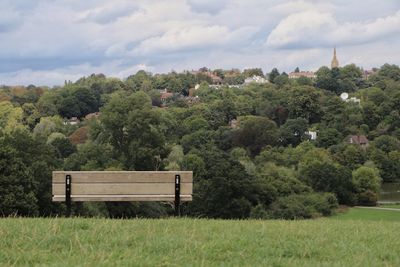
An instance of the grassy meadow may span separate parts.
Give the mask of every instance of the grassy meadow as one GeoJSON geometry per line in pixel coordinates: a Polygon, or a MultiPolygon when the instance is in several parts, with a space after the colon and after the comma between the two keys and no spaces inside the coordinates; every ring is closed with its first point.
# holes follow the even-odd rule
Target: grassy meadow
{"type": "MultiPolygon", "coordinates": [[[[348,212],[340,213],[337,215],[332,217],[333,219],[344,220],[353,220],[357,221],[361,220],[370,221],[385,221],[400,222],[400,210],[398,211],[386,210],[383,209],[381,210],[373,208],[352,208],[347,211],[348,212]]],[[[386,206],[386,208],[394,208],[396,207],[392,207],[386,206]]]]}
{"type": "Polygon", "coordinates": [[[2,218],[0,222],[0,266],[400,266],[400,222],[386,221],[367,221],[327,219],[296,221],[264,220],[214,220],[182,218],[178,219],[146,219],[116,220],[108,219],[62,218],[45,219],[41,218],[2,218]]]}
{"type": "Polygon", "coordinates": [[[400,204],[383,204],[379,205],[379,207],[388,208],[400,209],[400,204]]]}

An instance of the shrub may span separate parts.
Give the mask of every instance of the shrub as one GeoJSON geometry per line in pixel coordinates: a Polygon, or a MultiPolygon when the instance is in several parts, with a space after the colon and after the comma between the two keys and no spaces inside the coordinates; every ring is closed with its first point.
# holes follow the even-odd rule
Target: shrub
{"type": "Polygon", "coordinates": [[[367,206],[376,206],[378,198],[377,193],[374,192],[370,190],[367,190],[367,191],[359,193],[357,196],[357,201],[358,205],[367,206]]]}
{"type": "Polygon", "coordinates": [[[280,219],[305,219],[331,215],[333,213],[333,209],[337,207],[338,203],[336,198],[334,194],[328,193],[312,193],[308,194],[303,194],[291,195],[284,197],[278,198],[275,202],[270,205],[270,209],[268,212],[271,218],[280,219]]]}

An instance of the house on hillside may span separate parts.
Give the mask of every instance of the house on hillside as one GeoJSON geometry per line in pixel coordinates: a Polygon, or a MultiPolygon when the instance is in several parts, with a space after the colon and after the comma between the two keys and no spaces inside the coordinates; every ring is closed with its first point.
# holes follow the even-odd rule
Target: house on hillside
{"type": "Polygon", "coordinates": [[[72,117],[69,119],[65,119],[64,121],[64,125],[76,125],[81,122],[80,121],[77,117],[72,117]]]}
{"type": "Polygon", "coordinates": [[[302,71],[298,72],[293,72],[289,73],[289,76],[288,74],[289,79],[296,79],[302,77],[306,77],[311,79],[315,79],[316,77],[315,73],[311,71],[302,71]]]}
{"type": "Polygon", "coordinates": [[[308,138],[313,141],[315,141],[317,138],[317,131],[308,130],[310,131],[306,131],[305,134],[310,137],[308,138]]]}
{"type": "Polygon", "coordinates": [[[246,78],[244,81],[244,84],[255,83],[263,84],[268,83],[269,83],[269,81],[263,77],[255,75],[254,76],[246,78]]]}
{"type": "Polygon", "coordinates": [[[167,91],[169,90],[165,89],[161,94],[160,96],[160,100],[165,104],[167,100],[168,99],[173,97],[175,95],[172,93],[167,91]]]}
{"type": "Polygon", "coordinates": [[[197,71],[191,71],[190,73],[194,75],[201,74],[209,77],[210,79],[211,77],[211,83],[215,85],[219,85],[222,84],[223,81],[221,77],[217,76],[217,75],[206,68],[202,68],[197,71]]]}
{"type": "Polygon", "coordinates": [[[87,120],[94,119],[98,119],[100,117],[101,113],[102,112],[93,112],[95,113],[90,113],[85,116],[86,121],[87,120]]]}
{"type": "Polygon", "coordinates": [[[369,144],[369,142],[366,136],[364,135],[352,135],[347,138],[347,142],[350,144],[355,144],[361,146],[363,148],[367,148],[369,144]]]}

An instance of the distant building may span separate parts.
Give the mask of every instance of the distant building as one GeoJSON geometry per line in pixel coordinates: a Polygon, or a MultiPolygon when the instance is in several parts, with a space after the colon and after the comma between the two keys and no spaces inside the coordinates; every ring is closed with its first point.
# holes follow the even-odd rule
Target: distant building
{"type": "Polygon", "coordinates": [[[210,74],[208,76],[212,79],[212,83],[215,84],[222,84],[222,78],[221,78],[218,76],[212,73],[208,73],[210,74]]]}
{"type": "Polygon", "coordinates": [[[246,78],[244,81],[244,84],[255,83],[263,84],[268,83],[270,82],[266,79],[260,76],[254,75],[254,76],[246,78]]]}
{"type": "Polygon", "coordinates": [[[64,122],[64,125],[75,125],[81,122],[80,121],[77,117],[71,117],[70,119],[66,119],[64,122]]]}
{"type": "Polygon", "coordinates": [[[293,72],[289,73],[288,77],[290,78],[288,79],[296,79],[302,77],[306,77],[311,79],[315,79],[316,77],[315,73],[311,71],[303,71],[299,72],[293,72]]]}
{"type": "Polygon", "coordinates": [[[229,123],[230,128],[235,129],[239,128],[238,127],[238,120],[236,119],[232,119],[229,123]]]}
{"type": "Polygon", "coordinates": [[[367,138],[365,135],[352,135],[347,138],[347,142],[350,144],[355,144],[360,146],[364,148],[368,147],[369,143],[368,139],[367,138]]]}
{"type": "Polygon", "coordinates": [[[309,136],[310,140],[315,141],[317,138],[317,132],[315,131],[308,131],[304,133],[309,136]]]}
{"type": "Polygon", "coordinates": [[[375,70],[366,70],[364,71],[363,72],[363,78],[366,80],[368,80],[370,76],[378,72],[375,70]]]}
{"type": "Polygon", "coordinates": [[[336,51],[336,46],[334,49],[334,53],[333,58],[331,64],[331,69],[336,68],[340,67],[339,66],[339,62],[337,58],[336,51]]]}
{"type": "Polygon", "coordinates": [[[347,102],[357,103],[360,104],[361,102],[361,100],[355,97],[351,97],[351,98],[344,100],[347,102]]]}
{"type": "Polygon", "coordinates": [[[197,96],[185,96],[187,97],[183,97],[183,99],[189,107],[190,106],[191,106],[200,102],[200,98],[197,96]]]}
{"type": "Polygon", "coordinates": [[[212,84],[222,84],[222,78],[216,75],[212,72],[205,68],[202,68],[197,71],[191,71],[191,74],[195,75],[200,74],[207,76],[211,78],[212,84]]]}
{"type": "Polygon", "coordinates": [[[99,118],[101,114],[101,112],[96,112],[88,114],[85,116],[85,118],[86,120],[95,119],[99,118]]]}
{"type": "Polygon", "coordinates": [[[167,91],[167,89],[163,89],[165,90],[161,93],[160,99],[164,104],[167,100],[167,99],[172,97],[175,95],[172,93],[167,91]]]}

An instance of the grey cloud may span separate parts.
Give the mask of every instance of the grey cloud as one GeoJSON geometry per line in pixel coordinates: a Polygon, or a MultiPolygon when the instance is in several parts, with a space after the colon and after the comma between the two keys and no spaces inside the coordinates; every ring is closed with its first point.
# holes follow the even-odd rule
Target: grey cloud
{"type": "Polygon", "coordinates": [[[223,10],[228,5],[229,1],[227,0],[222,0],[218,1],[212,0],[188,0],[188,3],[193,11],[195,12],[204,13],[216,14],[223,10]]]}
{"type": "Polygon", "coordinates": [[[84,21],[91,21],[96,22],[101,24],[105,24],[113,22],[120,18],[131,15],[133,13],[138,10],[138,6],[132,5],[116,4],[118,5],[106,6],[102,8],[89,11],[87,15],[86,16],[84,21]]]}
{"type": "Polygon", "coordinates": [[[145,68],[154,72],[191,69],[203,66],[214,68],[228,68],[261,67],[266,71],[276,67],[289,72],[297,66],[303,69],[313,69],[330,63],[332,45],[337,45],[341,62],[352,62],[365,66],[380,66],[379,62],[400,64],[399,17],[395,10],[400,10],[400,2],[396,0],[364,0],[361,7],[358,0],[321,1],[317,0],[224,0],[220,1],[202,0],[112,0],[37,0],[0,0],[0,83],[35,83],[62,84],[64,80],[96,72],[125,77],[139,68],[145,68]],[[373,60],[359,53],[373,54],[373,60]]]}
{"type": "Polygon", "coordinates": [[[338,45],[355,45],[370,42],[378,41],[387,36],[392,36],[400,33],[400,10],[393,14],[384,18],[380,18],[370,22],[362,22],[338,23],[332,13],[320,12],[316,10],[311,10],[292,14],[281,20],[280,22],[270,34],[267,39],[266,44],[271,47],[278,48],[292,49],[296,47],[300,48],[323,47],[338,45]]]}

